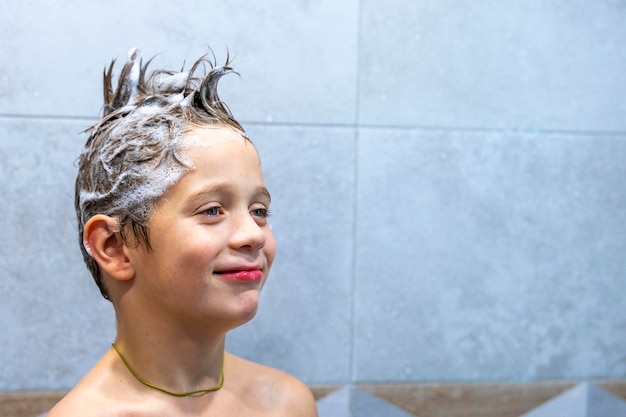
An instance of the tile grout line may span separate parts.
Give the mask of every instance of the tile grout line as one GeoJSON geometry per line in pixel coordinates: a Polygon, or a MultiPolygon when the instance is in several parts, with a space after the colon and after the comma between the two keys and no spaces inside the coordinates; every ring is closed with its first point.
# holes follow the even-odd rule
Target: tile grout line
{"type": "MultiPolygon", "coordinates": [[[[357,70],[357,88],[355,108],[355,116],[357,120],[353,123],[321,123],[299,122],[278,122],[252,121],[240,120],[243,125],[286,128],[293,127],[328,129],[352,129],[387,130],[430,131],[443,131],[453,133],[473,132],[533,135],[560,135],[583,136],[620,137],[626,135],[626,130],[573,130],[550,128],[483,127],[469,126],[410,125],[394,124],[364,124],[359,122],[360,113],[359,109],[360,89],[360,74],[357,70]]],[[[50,120],[74,122],[80,121],[90,124],[94,123],[97,117],[62,115],[26,114],[11,114],[5,113],[0,115],[0,120],[36,120],[43,121],[50,120]]],[[[357,56],[357,67],[359,61],[357,56]]]]}
{"type": "Polygon", "coordinates": [[[356,5],[356,32],[356,44],[357,46],[355,64],[355,73],[354,134],[353,141],[354,145],[353,152],[353,193],[352,210],[353,214],[352,225],[352,236],[351,255],[352,259],[351,268],[351,300],[350,323],[350,330],[349,381],[350,387],[354,385],[357,379],[356,358],[356,328],[357,324],[356,309],[357,263],[358,215],[359,170],[359,149],[360,131],[359,127],[360,111],[360,86],[361,80],[360,76],[361,50],[361,0],[357,0],[356,5]]]}

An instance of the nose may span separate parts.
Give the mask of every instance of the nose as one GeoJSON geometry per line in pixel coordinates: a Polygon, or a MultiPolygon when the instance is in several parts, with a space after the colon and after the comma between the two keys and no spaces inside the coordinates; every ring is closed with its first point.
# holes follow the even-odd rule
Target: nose
{"type": "Polygon", "coordinates": [[[258,224],[254,217],[246,210],[245,212],[238,214],[234,220],[232,232],[230,240],[230,246],[235,249],[255,250],[259,250],[265,246],[267,238],[266,230],[258,224]]]}

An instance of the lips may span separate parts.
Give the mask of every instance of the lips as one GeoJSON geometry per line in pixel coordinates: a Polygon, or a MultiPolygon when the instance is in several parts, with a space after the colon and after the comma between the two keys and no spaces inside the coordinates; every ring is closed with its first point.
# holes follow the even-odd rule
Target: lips
{"type": "Polygon", "coordinates": [[[255,267],[252,268],[248,267],[243,267],[241,268],[236,268],[220,271],[213,272],[214,274],[219,276],[224,279],[232,280],[236,281],[249,282],[262,280],[263,276],[262,272],[259,268],[255,267]]]}

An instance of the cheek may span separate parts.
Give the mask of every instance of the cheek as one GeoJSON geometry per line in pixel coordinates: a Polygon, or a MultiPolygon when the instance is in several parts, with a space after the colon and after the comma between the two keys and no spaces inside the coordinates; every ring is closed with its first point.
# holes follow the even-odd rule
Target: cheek
{"type": "Polygon", "coordinates": [[[196,267],[204,269],[211,265],[218,256],[220,250],[219,245],[216,245],[215,239],[194,239],[192,238],[172,249],[173,253],[178,253],[178,262],[180,268],[186,268],[196,267]]]}
{"type": "Polygon", "coordinates": [[[277,247],[275,239],[273,235],[270,230],[267,236],[265,245],[263,249],[264,252],[268,263],[269,268],[272,264],[276,255],[277,247]]]}
{"type": "Polygon", "coordinates": [[[170,230],[163,235],[168,237],[162,240],[167,243],[162,245],[154,251],[156,262],[160,262],[169,269],[170,274],[178,275],[184,271],[191,274],[199,272],[202,273],[210,266],[216,257],[219,250],[218,240],[218,236],[208,236],[204,233],[200,233],[196,230],[182,228],[179,230],[170,230]]]}

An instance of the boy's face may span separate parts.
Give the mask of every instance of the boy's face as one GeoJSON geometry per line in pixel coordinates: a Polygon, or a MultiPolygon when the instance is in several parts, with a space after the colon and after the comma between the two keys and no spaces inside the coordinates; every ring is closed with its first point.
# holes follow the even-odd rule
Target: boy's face
{"type": "Polygon", "coordinates": [[[161,198],[148,223],[152,251],[147,251],[143,245],[136,248],[126,248],[136,273],[133,286],[148,307],[166,320],[181,318],[187,323],[196,319],[210,318],[212,323],[225,325],[224,319],[231,326],[240,325],[253,317],[257,308],[259,294],[275,257],[276,245],[267,218],[271,198],[264,184],[259,158],[253,145],[232,129],[224,127],[205,127],[194,129],[185,135],[185,155],[194,167],[161,198]]]}

